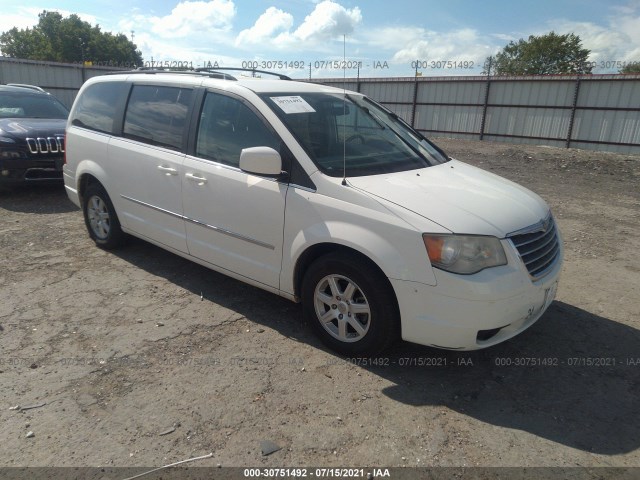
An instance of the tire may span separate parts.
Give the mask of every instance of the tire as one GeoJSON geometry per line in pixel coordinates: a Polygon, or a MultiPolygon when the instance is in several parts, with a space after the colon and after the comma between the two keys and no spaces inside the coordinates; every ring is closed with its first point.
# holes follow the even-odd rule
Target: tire
{"type": "Polygon", "coordinates": [[[122,245],[126,239],[126,235],[122,230],[116,213],[112,203],[104,188],[99,184],[92,184],[87,187],[83,197],[83,209],[85,224],[89,234],[98,247],[105,249],[114,249],[122,245]]]}
{"type": "Polygon", "coordinates": [[[307,269],[303,280],[302,291],[303,314],[305,319],[326,346],[344,355],[372,356],[385,349],[398,335],[399,318],[397,302],[391,286],[386,277],[368,262],[349,254],[340,252],[326,255],[318,259],[307,269]]]}

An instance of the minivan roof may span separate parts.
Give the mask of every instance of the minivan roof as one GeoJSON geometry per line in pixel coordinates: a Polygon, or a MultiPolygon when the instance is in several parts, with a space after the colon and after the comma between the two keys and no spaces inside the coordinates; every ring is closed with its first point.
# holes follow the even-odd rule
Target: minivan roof
{"type": "Polygon", "coordinates": [[[207,76],[197,72],[179,71],[181,72],[159,71],[137,71],[117,73],[92,78],[89,82],[127,81],[133,83],[161,83],[165,84],[174,83],[182,85],[205,86],[216,87],[231,91],[235,90],[235,86],[242,87],[257,93],[309,93],[313,92],[336,93],[343,93],[343,89],[307,82],[302,82],[290,80],[283,80],[267,78],[238,76],[225,79],[207,76]]]}

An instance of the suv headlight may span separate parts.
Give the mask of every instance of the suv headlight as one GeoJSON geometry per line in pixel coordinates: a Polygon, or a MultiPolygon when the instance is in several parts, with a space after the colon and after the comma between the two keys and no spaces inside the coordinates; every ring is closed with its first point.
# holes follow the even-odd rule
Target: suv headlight
{"type": "Polygon", "coordinates": [[[423,239],[431,264],[435,267],[450,272],[460,274],[474,274],[484,269],[507,264],[507,260],[502,246],[498,238],[490,236],[458,235],[454,234],[446,235],[423,234],[423,239]]]}
{"type": "Polygon", "coordinates": [[[0,135],[0,159],[20,158],[21,156],[20,151],[16,150],[16,144],[15,140],[9,137],[5,137],[0,135]]]}

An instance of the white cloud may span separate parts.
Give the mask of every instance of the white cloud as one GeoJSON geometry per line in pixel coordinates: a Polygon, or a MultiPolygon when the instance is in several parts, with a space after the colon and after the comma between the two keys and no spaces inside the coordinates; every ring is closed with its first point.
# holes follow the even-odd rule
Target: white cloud
{"type": "Polygon", "coordinates": [[[235,4],[230,0],[192,1],[187,0],[176,5],[170,14],[163,17],[143,18],[152,24],[151,31],[162,38],[172,38],[211,34],[219,31],[226,32],[231,30],[233,20],[236,13],[235,4]]]}
{"type": "MultiPolygon", "coordinates": [[[[636,1],[621,7],[612,8],[612,14],[608,16],[606,25],[600,25],[589,22],[577,22],[562,20],[551,22],[550,26],[558,33],[574,33],[581,38],[583,46],[592,51],[588,60],[598,62],[640,62],[640,2],[636,1]]],[[[594,69],[593,73],[603,73],[602,68],[594,69]]],[[[617,68],[611,70],[616,72],[617,68]]]]}
{"type": "MultiPolygon", "coordinates": [[[[623,62],[640,61],[640,0],[632,0],[622,7],[611,8],[609,15],[601,25],[591,22],[576,22],[562,19],[549,22],[544,30],[522,34],[511,32],[498,32],[483,34],[472,28],[466,28],[444,32],[437,32],[414,26],[384,27],[370,32],[362,38],[366,44],[377,48],[381,52],[388,52],[392,62],[398,65],[409,64],[415,60],[430,60],[473,61],[477,68],[474,73],[482,66],[487,56],[494,54],[510,41],[526,38],[531,34],[541,35],[553,30],[559,33],[574,33],[580,36],[583,46],[591,50],[590,60],[598,62],[603,61],[619,61],[623,62]]],[[[423,71],[424,74],[459,74],[460,70],[423,71]]],[[[602,73],[607,70],[597,69],[593,73],[602,73]]]]}
{"type": "Polygon", "coordinates": [[[619,18],[612,21],[612,28],[617,29],[629,39],[629,44],[627,44],[624,52],[621,52],[624,56],[623,60],[630,61],[640,61],[640,4],[636,8],[635,16],[631,16],[619,18]]]}
{"type": "Polygon", "coordinates": [[[364,37],[366,43],[379,49],[396,51],[409,45],[413,42],[418,40],[425,34],[425,29],[419,27],[405,26],[394,26],[390,27],[375,28],[367,31],[367,33],[364,37]]]}
{"type": "Polygon", "coordinates": [[[316,5],[312,13],[306,17],[304,21],[292,35],[297,39],[304,40],[327,40],[335,38],[342,35],[350,35],[354,30],[356,25],[362,21],[362,15],[360,10],[357,6],[350,10],[330,0],[326,0],[316,5]]]}
{"type": "Polygon", "coordinates": [[[201,67],[204,62],[233,64],[237,60],[219,54],[221,45],[226,51],[233,42],[232,26],[236,12],[235,5],[232,0],[214,0],[210,1],[184,1],[177,4],[169,15],[149,17],[134,9],[130,15],[117,23],[117,30],[125,32],[135,31],[134,42],[142,53],[146,64],[151,61],[171,61],[182,62],[194,67],[201,67]]]}
{"type": "Polygon", "coordinates": [[[313,10],[295,30],[291,31],[293,24],[293,16],[287,12],[271,7],[261,15],[251,28],[240,32],[236,40],[236,46],[250,46],[258,43],[278,49],[289,49],[295,47],[301,49],[325,49],[327,41],[340,39],[341,35],[351,35],[362,20],[361,10],[357,7],[348,9],[331,0],[323,0],[315,5],[313,10]]]}
{"type": "Polygon", "coordinates": [[[512,41],[516,42],[518,39],[523,38],[524,34],[523,34],[518,35],[514,34],[494,33],[490,35],[490,36],[499,40],[503,42],[504,42],[505,45],[512,41]]]}
{"type": "Polygon", "coordinates": [[[15,27],[20,30],[26,28],[30,28],[37,24],[38,20],[37,15],[35,17],[31,15],[27,14],[17,13],[19,14],[3,14],[0,18],[0,32],[5,32],[15,27]]]}
{"type": "Polygon", "coordinates": [[[225,66],[230,67],[240,66],[241,59],[233,56],[220,54],[218,49],[212,48],[209,44],[205,43],[201,46],[195,46],[191,43],[177,42],[173,39],[162,39],[153,34],[146,32],[136,33],[135,42],[139,49],[143,52],[144,60],[144,67],[160,66],[159,61],[163,64],[166,62],[182,62],[181,65],[169,63],[169,66],[194,67],[194,68],[212,66],[216,63],[221,67],[225,66]]]}
{"type": "MultiPolygon", "coordinates": [[[[387,27],[370,32],[365,40],[369,44],[390,52],[392,57],[391,62],[398,64],[409,64],[415,60],[428,61],[441,61],[472,62],[477,66],[481,66],[487,56],[494,52],[496,48],[495,43],[488,38],[482,37],[476,30],[467,28],[448,32],[436,32],[417,27],[387,27]]],[[[442,71],[428,73],[448,74],[453,72],[442,71]]]]}
{"type": "Polygon", "coordinates": [[[293,16],[290,14],[274,7],[269,7],[257,20],[251,28],[241,31],[236,40],[236,45],[245,44],[258,44],[267,41],[277,33],[284,31],[289,31],[293,24],[293,16]]]}
{"type": "Polygon", "coordinates": [[[558,34],[574,33],[581,38],[583,46],[591,51],[590,60],[609,59],[618,59],[621,52],[629,46],[624,44],[630,43],[630,38],[621,31],[613,31],[608,28],[588,22],[572,22],[566,21],[554,23],[554,29],[558,34]]]}
{"type": "Polygon", "coordinates": [[[614,7],[610,7],[619,14],[623,16],[632,15],[637,14],[637,11],[640,10],[640,0],[628,0],[627,5],[612,6],[614,7]]]}

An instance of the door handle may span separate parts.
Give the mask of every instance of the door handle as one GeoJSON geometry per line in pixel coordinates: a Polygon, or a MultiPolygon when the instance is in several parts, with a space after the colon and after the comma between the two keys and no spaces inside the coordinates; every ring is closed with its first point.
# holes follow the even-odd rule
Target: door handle
{"type": "Polygon", "coordinates": [[[187,179],[197,183],[199,186],[203,185],[207,183],[207,179],[204,177],[198,176],[191,173],[186,173],[185,176],[187,179]]]}
{"type": "Polygon", "coordinates": [[[178,171],[177,170],[173,168],[160,165],[158,165],[157,168],[160,171],[164,173],[164,174],[168,176],[171,175],[177,175],[178,173],[178,171]]]}

